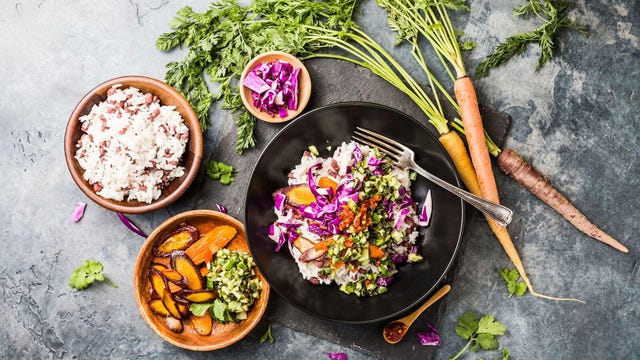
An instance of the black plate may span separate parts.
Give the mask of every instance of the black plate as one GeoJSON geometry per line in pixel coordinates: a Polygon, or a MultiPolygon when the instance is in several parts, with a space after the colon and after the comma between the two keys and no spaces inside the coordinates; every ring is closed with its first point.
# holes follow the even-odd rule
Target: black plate
{"type": "Polygon", "coordinates": [[[247,193],[245,207],[246,231],[250,249],[258,267],[274,291],[303,311],[320,318],[349,323],[368,323],[390,319],[422,302],[439,284],[452,264],[461,240],[464,223],[464,207],[461,200],[419,176],[412,184],[413,199],[417,202],[422,202],[426,195],[427,190],[431,189],[433,201],[433,213],[430,226],[422,230],[418,241],[424,262],[403,265],[387,293],[372,297],[362,298],[342,293],[335,284],[316,286],[303,279],[285,245],[280,252],[274,252],[275,243],[266,236],[269,226],[276,218],[273,209],[272,193],[278,188],[287,185],[287,174],[299,162],[303,152],[311,145],[315,145],[323,157],[330,156],[332,152],[326,149],[328,145],[334,149],[344,141],[348,141],[357,125],[379,132],[397,140],[412,148],[416,153],[416,160],[422,167],[450,183],[460,185],[452,162],[438,141],[426,127],[403,113],[381,105],[366,103],[341,103],[318,108],[303,115],[288,125],[274,137],[261,155],[253,171],[247,193]]]}

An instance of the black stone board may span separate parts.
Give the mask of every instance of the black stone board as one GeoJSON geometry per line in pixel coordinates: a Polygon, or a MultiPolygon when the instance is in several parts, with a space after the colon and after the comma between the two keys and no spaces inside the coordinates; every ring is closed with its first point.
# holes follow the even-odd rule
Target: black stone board
{"type": "MultiPolygon", "coordinates": [[[[415,359],[431,359],[435,348],[421,345],[415,333],[426,330],[426,321],[437,326],[440,318],[446,307],[446,297],[426,311],[419,317],[410,329],[406,337],[400,343],[393,345],[386,343],[382,336],[383,322],[365,325],[355,325],[339,323],[316,318],[294,307],[285,300],[273,292],[265,317],[260,326],[266,329],[268,323],[279,323],[300,332],[306,333],[381,359],[392,359],[401,357],[406,360],[415,359]]],[[[425,114],[406,95],[367,69],[342,61],[323,59],[315,59],[304,62],[312,78],[312,96],[306,110],[312,109],[329,104],[348,101],[363,101],[377,103],[393,107],[428,125],[425,114]]],[[[496,111],[493,107],[480,105],[486,130],[499,147],[503,142],[510,123],[510,115],[496,111]]],[[[450,283],[455,270],[455,266],[449,272],[443,283],[450,283]]],[[[436,130],[429,125],[430,129],[436,134],[436,130]]]]}

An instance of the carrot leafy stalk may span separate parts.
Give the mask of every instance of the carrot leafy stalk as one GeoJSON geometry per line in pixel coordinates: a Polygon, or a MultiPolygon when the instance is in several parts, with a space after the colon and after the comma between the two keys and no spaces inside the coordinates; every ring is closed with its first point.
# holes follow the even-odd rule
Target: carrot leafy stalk
{"type": "MultiPolygon", "coordinates": [[[[452,0],[437,1],[416,5],[410,0],[377,0],[378,5],[388,12],[390,26],[398,31],[398,36],[414,45],[414,56],[427,75],[435,94],[439,91],[462,116],[462,126],[455,119],[452,125],[457,129],[463,131],[467,139],[472,167],[467,164],[456,165],[456,170],[464,169],[465,173],[461,177],[469,190],[473,193],[495,202],[500,202],[490,159],[490,148],[499,150],[484,131],[473,84],[467,75],[458,42],[458,38],[447,12],[447,8],[459,9],[464,7],[464,2],[452,0]],[[444,68],[454,82],[454,92],[458,102],[448,96],[447,92],[436,80],[426,66],[423,58],[417,50],[418,36],[423,36],[432,46],[444,68]]],[[[487,217],[488,223],[508,256],[517,269],[532,295],[548,299],[580,301],[576,299],[550,297],[536,292],[533,287],[525,271],[524,265],[506,228],[499,225],[487,217]]],[[[450,144],[456,142],[448,140],[450,144]]]]}
{"type": "Polygon", "coordinates": [[[540,69],[554,54],[558,50],[557,41],[560,31],[564,28],[573,29],[585,35],[584,28],[568,18],[566,13],[571,1],[563,0],[526,0],[522,5],[514,9],[514,14],[528,19],[533,17],[543,21],[542,25],[536,29],[511,36],[497,46],[493,53],[489,55],[480,63],[476,69],[475,75],[479,77],[483,77],[487,76],[490,70],[505,63],[514,56],[522,54],[527,48],[529,44],[538,44],[540,48],[540,54],[536,67],[536,71],[540,69]]]}

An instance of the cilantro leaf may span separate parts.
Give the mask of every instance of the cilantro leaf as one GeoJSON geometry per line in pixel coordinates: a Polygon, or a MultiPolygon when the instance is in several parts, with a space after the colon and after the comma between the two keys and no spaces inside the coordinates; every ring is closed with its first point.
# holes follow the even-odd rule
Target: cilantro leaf
{"type": "Polygon", "coordinates": [[[478,320],[473,312],[474,311],[469,310],[462,315],[458,319],[458,324],[455,329],[457,334],[464,339],[470,339],[475,332],[477,332],[479,324],[478,325],[478,320]]]}
{"type": "Polygon", "coordinates": [[[480,333],[481,334],[478,334],[475,341],[476,345],[470,350],[475,352],[478,346],[483,350],[495,350],[499,348],[499,345],[497,341],[493,335],[480,333]]]}
{"type": "Polygon", "coordinates": [[[213,304],[214,303],[192,303],[189,308],[189,311],[194,315],[199,317],[204,315],[208,310],[212,308],[213,304]]]}
{"type": "Polygon", "coordinates": [[[498,270],[498,272],[501,276],[507,283],[507,288],[509,292],[509,298],[515,294],[517,296],[522,296],[526,292],[527,288],[527,284],[519,280],[520,276],[517,270],[505,268],[506,269],[498,270]]]}
{"type": "Polygon", "coordinates": [[[213,303],[212,310],[213,308],[213,315],[217,322],[222,323],[227,323],[233,320],[227,306],[224,302],[219,299],[216,299],[213,303]]]}
{"type": "Polygon", "coordinates": [[[265,333],[261,336],[260,341],[260,343],[263,343],[268,340],[272,345],[275,341],[271,333],[271,324],[269,324],[268,328],[265,333]]]}
{"type": "Polygon", "coordinates": [[[82,265],[74,270],[69,279],[69,286],[78,290],[84,289],[96,281],[103,281],[115,288],[119,287],[105,277],[103,273],[103,265],[99,261],[90,259],[91,260],[85,260],[82,265]]]}
{"type": "Polygon", "coordinates": [[[494,316],[492,315],[486,315],[479,320],[478,324],[478,328],[477,332],[480,334],[489,334],[495,336],[504,335],[506,329],[505,329],[504,325],[499,322],[495,321],[494,316]]]}
{"type": "MultiPolygon", "coordinates": [[[[479,348],[483,350],[495,350],[499,348],[499,344],[496,338],[498,336],[504,335],[506,329],[503,324],[495,320],[494,315],[487,315],[480,318],[479,320],[473,311],[469,310],[459,317],[455,332],[462,338],[468,341],[461,351],[456,354],[451,360],[457,359],[468,349],[474,353],[479,348]]],[[[508,354],[503,351],[503,355],[508,358],[508,354]]]]}
{"type": "Polygon", "coordinates": [[[217,180],[224,185],[228,185],[235,180],[234,174],[238,172],[233,167],[222,162],[218,162],[213,160],[207,165],[206,171],[207,175],[213,180],[217,180]]]}

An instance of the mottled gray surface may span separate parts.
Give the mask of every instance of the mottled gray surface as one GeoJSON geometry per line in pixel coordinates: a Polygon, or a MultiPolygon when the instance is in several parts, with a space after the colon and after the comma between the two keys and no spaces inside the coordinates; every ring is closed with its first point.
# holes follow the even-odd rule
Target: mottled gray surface
{"type": "MultiPolygon", "coordinates": [[[[246,339],[224,350],[204,354],[181,350],[161,341],[144,323],[135,306],[131,282],[134,262],[143,239],[125,229],[113,214],[91,203],[83,220],[76,224],[68,220],[76,202],[87,200],[68,175],[62,149],[64,127],[74,105],[92,86],[112,77],[137,73],[163,79],[165,62],[181,58],[181,53],[162,54],[153,47],[158,34],[168,30],[169,21],[185,1],[33,1],[5,1],[0,4],[0,46],[3,50],[0,71],[0,122],[3,126],[0,153],[6,166],[0,181],[2,244],[0,255],[0,323],[0,358],[283,358],[326,358],[322,352],[347,350],[351,360],[377,357],[402,358],[424,351],[416,345],[413,352],[378,353],[380,338],[365,346],[345,341],[332,333],[320,334],[301,323],[279,315],[297,312],[275,296],[266,319],[246,339]],[[66,286],[70,272],[88,257],[103,261],[108,277],[120,286],[117,290],[100,283],[80,293],[66,286]],[[257,341],[269,322],[273,323],[274,345],[261,344],[257,341]]],[[[534,48],[476,84],[480,100],[512,115],[512,125],[505,144],[526,157],[597,224],[630,247],[630,254],[620,253],[585,236],[509,178],[496,174],[503,202],[518,214],[509,228],[535,287],[544,294],[582,298],[587,304],[553,302],[532,297],[509,298],[496,270],[510,263],[479,214],[471,212],[457,269],[451,274],[453,290],[437,310],[442,315],[439,325],[444,344],[435,353],[435,359],[447,359],[465,344],[454,333],[455,319],[466,310],[494,314],[509,330],[499,341],[517,359],[640,359],[640,285],[638,203],[640,117],[637,113],[640,83],[640,7],[636,1],[579,1],[570,14],[589,27],[589,38],[566,32],[560,39],[561,55],[534,74],[537,52],[534,48]]],[[[206,135],[205,160],[212,157],[235,164],[240,171],[233,186],[223,187],[200,175],[187,195],[168,209],[131,218],[148,232],[172,214],[195,208],[212,208],[216,202],[226,205],[232,215],[242,218],[245,186],[260,149],[238,158],[233,151],[234,126],[230,115],[216,109],[212,115],[213,125],[206,135]]],[[[468,68],[473,68],[503,37],[530,28],[532,23],[510,17],[514,1],[471,1],[471,13],[462,15],[455,21],[479,47],[467,55],[468,68]]],[[[312,106],[328,101],[367,100],[390,103],[419,118],[420,114],[407,100],[385,87],[359,83],[358,70],[348,71],[349,88],[336,81],[334,96],[312,100],[312,106]]],[[[364,28],[389,48],[394,40],[386,28],[384,15],[371,0],[364,2],[359,16],[364,28]]],[[[261,148],[282,126],[261,123],[256,129],[261,148]]],[[[407,68],[418,71],[403,48],[392,51],[407,68]]],[[[310,71],[320,71],[326,64],[310,63],[310,71]]],[[[194,9],[205,10],[207,2],[193,3],[194,9]]],[[[497,351],[484,358],[498,357],[497,351]]]]}

